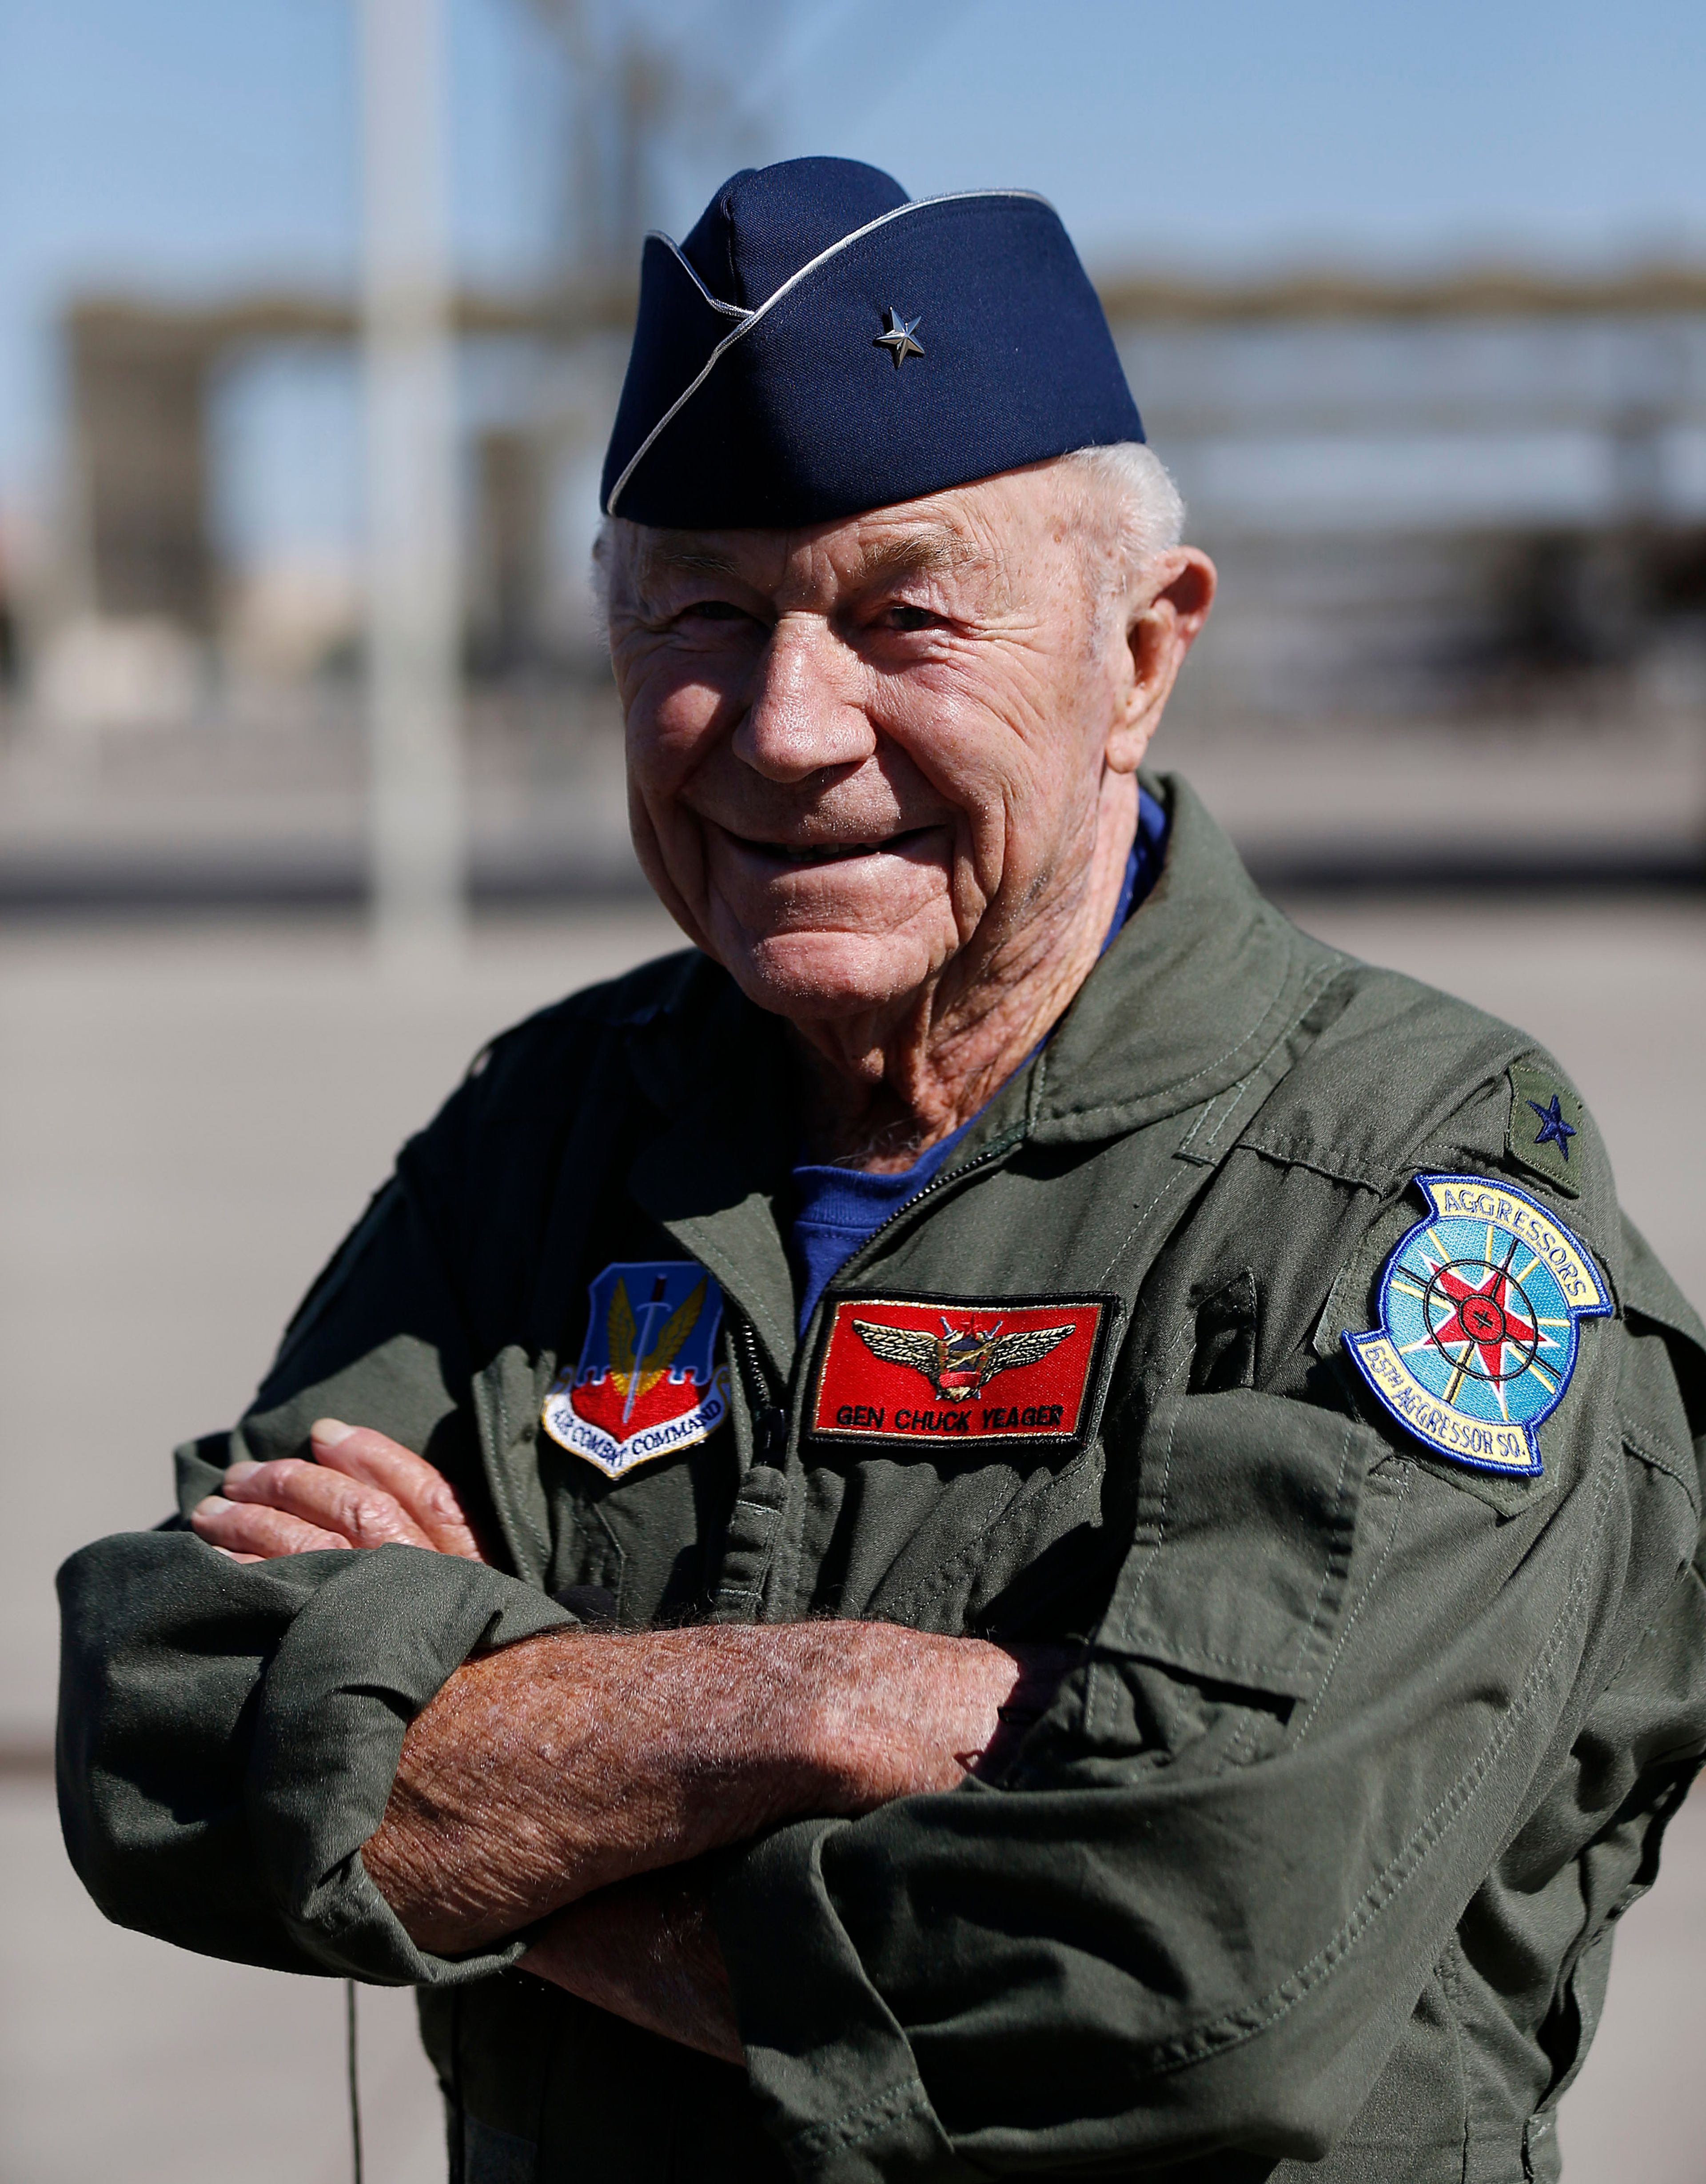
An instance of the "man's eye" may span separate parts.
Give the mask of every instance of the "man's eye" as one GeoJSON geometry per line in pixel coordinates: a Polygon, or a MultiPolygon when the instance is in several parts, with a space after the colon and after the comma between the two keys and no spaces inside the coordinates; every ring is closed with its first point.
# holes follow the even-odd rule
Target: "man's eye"
{"type": "Polygon", "coordinates": [[[885,618],[888,627],[897,632],[918,632],[939,626],[940,617],[930,610],[915,605],[892,605],[886,611],[885,618]]]}
{"type": "Polygon", "coordinates": [[[741,608],[728,601],[712,599],[696,602],[683,610],[681,619],[699,619],[724,621],[750,619],[741,608]]]}

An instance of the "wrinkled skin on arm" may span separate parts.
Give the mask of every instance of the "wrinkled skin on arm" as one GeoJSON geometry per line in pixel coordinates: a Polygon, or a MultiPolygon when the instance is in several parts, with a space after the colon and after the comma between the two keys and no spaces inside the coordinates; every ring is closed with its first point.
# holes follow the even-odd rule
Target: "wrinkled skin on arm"
{"type": "MultiPolygon", "coordinates": [[[[466,1662],[409,1726],[383,1823],[363,1850],[363,1863],[414,1942],[442,1953],[470,1949],[548,1918],[524,1967],[630,2020],[734,2063],[742,2059],[728,1982],[692,1861],[792,1817],[864,1813],[899,1797],[951,1788],[996,1745],[1006,1721],[1039,1710],[1059,1664],[1053,1657],[875,1624],[814,1623],[769,1627],[711,1626],[667,1631],[551,1633],[466,1662]]],[[[484,1560],[476,1532],[441,1474],[382,1435],[322,1419],[314,1429],[314,1461],[236,1465],[192,1518],[198,1535],[240,1559],[397,1543],[484,1560]]]]}

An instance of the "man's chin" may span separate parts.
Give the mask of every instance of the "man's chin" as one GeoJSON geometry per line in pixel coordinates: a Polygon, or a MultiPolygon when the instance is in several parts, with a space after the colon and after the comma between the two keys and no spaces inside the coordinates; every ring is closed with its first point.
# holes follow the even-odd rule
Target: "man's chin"
{"type": "Polygon", "coordinates": [[[739,946],[718,950],[722,961],[755,1005],[804,1025],[881,1015],[905,1002],[926,982],[935,967],[925,947],[891,934],[861,936],[842,933],[795,932],[757,938],[744,935],[739,946]]]}

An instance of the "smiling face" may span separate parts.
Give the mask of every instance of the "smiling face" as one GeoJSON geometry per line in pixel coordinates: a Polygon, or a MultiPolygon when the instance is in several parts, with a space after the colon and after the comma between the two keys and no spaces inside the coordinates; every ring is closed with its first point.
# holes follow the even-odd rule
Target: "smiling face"
{"type": "MultiPolygon", "coordinates": [[[[1136,821],[1135,769],[1178,665],[1157,651],[1149,673],[1133,625],[1181,619],[1139,599],[1070,465],[1050,464],[809,530],[680,532],[618,523],[610,544],[610,641],[625,717],[634,838],[647,875],[684,929],[761,1006],[825,1034],[837,1022],[867,1044],[908,1014],[970,1014],[1060,956],[1105,894],[1104,927],[1136,821]]],[[[1148,572],[1156,592],[1202,558],[1176,549],[1148,572]]]]}

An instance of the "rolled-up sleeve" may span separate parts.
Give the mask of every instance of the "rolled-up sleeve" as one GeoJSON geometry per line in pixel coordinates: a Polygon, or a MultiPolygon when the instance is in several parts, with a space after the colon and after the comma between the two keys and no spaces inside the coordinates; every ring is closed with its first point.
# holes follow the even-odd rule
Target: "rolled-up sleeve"
{"type": "MultiPolygon", "coordinates": [[[[1667,1375],[1676,1446],[1656,1556],[1650,1515],[1641,1583],[1631,1579],[1631,1493],[1648,1493],[1649,1465],[1631,1489],[1613,1399],[1619,1324],[1572,1392],[1546,1479],[1525,1506],[1500,1511],[1342,1407],[1253,1391],[1184,1396],[1144,1439],[1136,1537],[1089,1652],[1004,1777],[897,1802],[859,1819],[786,1826],[724,1864],[714,1903],[755,2091],[797,2174],[844,2184],[1169,2164],[1214,2150],[1253,2159],[1320,2159],[1359,2108],[1464,1908],[1568,1749],[1590,1693],[1684,1583],[1696,1546],[1692,1447],[1667,1375]]],[[[1698,1669],[1684,1716],[1706,1740],[1706,1697],[1698,1669]]]]}
{"type": "Polygon", "coordinates": [[[299,1971],[343,1974],[379,1982],[429,1983],[478,1976],[514,1960],[525,1940],[452,1960],[418,1950],[366,1874],[358,1852],[383,1817],[407,1724],[468,1655],[573,1622],[545,1595],[481,1564],[403,1546],[313,1553],[264,1563],[237,1564],[184,1531],[111,1537],[78,1552],[59,1574],[64,1630],[58,1764],[62,1823],[72,1864],[108,1918],[202,1953],[299,1971]]]}

